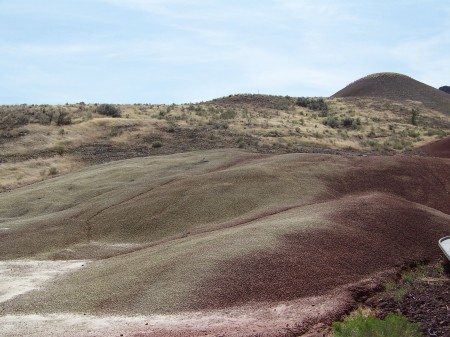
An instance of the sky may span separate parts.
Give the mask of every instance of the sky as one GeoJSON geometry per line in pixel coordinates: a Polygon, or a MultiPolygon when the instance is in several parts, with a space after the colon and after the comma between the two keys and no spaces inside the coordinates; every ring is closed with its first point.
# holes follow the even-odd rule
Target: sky
{"type": "Polygon", "coordinates": [[[402,73],[435,87],[450,85],[450,4],[442,0],[296,0],[191,0],[0,0],[0,104],[58,104],[82,102],[93,103],[152,103],[165,104],[198,102],[238,93],[254,93],[297,96],[330,96],[351,82],[371,73],[388,71],[402,73]]]}

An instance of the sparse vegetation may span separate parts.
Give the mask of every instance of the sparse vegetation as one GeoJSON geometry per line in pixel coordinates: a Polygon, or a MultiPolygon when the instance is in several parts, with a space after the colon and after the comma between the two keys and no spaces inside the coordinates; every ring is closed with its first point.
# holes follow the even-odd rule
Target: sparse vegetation
{"type": "Polygon", "coordinates": [[[405,270],[401,275],[399,281],[389,280],[385,285],[385,290],[386,294],[392,298],[397,304],[403,301],[405,295],[409,292],[416,282],[418,280],[423,278],[427,275],[433,277],[439,276],[442,272],[442,266],[438,264],[438,267],[434,269],[427,268],[427,266],[423,264],[419,264],[419,265],[412,269],[405,270]]]}
{"type": "MultiPolygon", "coordinates": [[[[302,301],[302,294],[312,294],[306,301],[310,318],[327,308],[329,299],[334,314],[351,306],[350,295],[369,303],[365,295],[365,280],[410,258],[411,250],[417,259],[430,259],[436,252],[428,245],[447,229],[449,211],[448,194],[442,184],[448,180],[449,162],[445,159],[420,156],[420,152],[398,156],[372,155],[371,151],[392,152],[411,150],[447,135],[450,129],[450,116],[412,101],[396,101],[380,98],[314,98],[243,94],[195,104],[171,105],[155,104],[107,105],[119,111],[119,115],[99,105],[81,103],[56,106],[4,106],[0,108],[0,164],[1,233],[5,233],[0,250],[4,259],[100,260],[73,277],[60,278],[51,285],[5,302],[5,312],[15,314],[73,312],[91,314],[147,315],[227,308],[234,314],[234,308],[259,301],[278,309],[284,301],[302,301]],[[350,292],[336,298],[312,296],[332,293],[338,287],[350,292]],[[316,255],[318,241],[326,246],[316,255]],[[340,278],[330,277],[338,269],[340,278]],[[391,245],[403,238],[402,245],[391,245]],[[418,111],[413,124],[413,111],[418,111]]],[[[402,315],[373,310],[372,315],[361,312],[334,324],[335,336],[416,336],[420,328],[407,306],[402,315]]],[[[419,267],[407,270],[386,283],[382,293],[401,306],[410,302],[410,290],[419,288],[420,283],[438,282],[419,267]]],[[[446,322],[448,310],[443,306],[438,313],[445,315],[437,323],[446,322]]]]}
{"type": "MultiPolygon", "coordinates": [[[[80,147],[99,144],[128,149],[121,154],[132,156],[133,149],[139,147],[141,152],[155,153],[144,148],[158,148],[158,143],[153,147],[154,140],[164,142],[163,153],[173,153],[195,147],[200,150],[218,145],[222,147],[243,147],[256,151],[297,151],[301,145],[320,149],[393,152],[411,150],[421,145],[448,136],[450,128],[450,117],[440,113],[420,107],[419,124],[411,128],[412,116],[410,111],[419,110],[415,102],[394,102],[382,99],[364,98],[338,98],[334,99],[243,94],[227,97],[197,104],[171,105],[142,104],[124,105],[76,103],[59,106],[39,105],[0,106],[0,135],[3,156],[14,156],[18,153],[32,155],[35,150],[47,157],[52,153],[64,154],[75,151],[80,147]],[[251,142],[235,142],[243,134],[251,135],[256,140],[251,142]],[[118,116],[119,113],[129,117],[125,120],[111,120],[103,117],[118,116]],[[57,125],[65,125],[55,131],[57,125]],[[182,145],[194,142],[191,146],[182,145]]],[[[28,180],[24,178],[15,180],[18,186],[28,180]]]]}
{"type": "Polygon", "coordinates": [[[347,318],[342,322],[333,322],[333,329],[334,337],[420,337],[422,336],[420,323],[410,323],[405,316],[395,313],[389,314],[384,320],[369,316],[365,316],[362,311],[358,311],[354,314],[347,318]]]}

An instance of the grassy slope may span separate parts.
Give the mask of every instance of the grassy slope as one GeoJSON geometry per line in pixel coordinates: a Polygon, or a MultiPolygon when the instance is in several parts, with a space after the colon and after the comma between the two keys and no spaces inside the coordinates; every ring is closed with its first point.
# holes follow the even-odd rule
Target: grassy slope
{"type": "Polygon", "coordinates": [[[57,311],[135,313],[168,312],[230,305],[263,300],[286,300],[323,293],[339,285],[352,282],[408,259],[428,258],[436,254],[434,241],[450,229],[448,186],[450,169],[448,160],[423,158],[351,157],[298,154],[264,157],[240,151],[224,150],[127,160],[98,166],[0,195],[4,229],[0,237],[1,257],[92,258],[100,259],[48,288],[26,294],[6,304],[6,310],[52,312],[57,311]],[[26,205],[27,211],[16,212],[17,204],[26,205]],[[319,246],[327,247],[318,255],[319,246]]]}
{"type": "Polygon", "coordinates": [[[22,115],[35,117],[26,125],[4,124],[0,132],[0,190],[6,190],[49,178],[49,171],[52,166],[61,174],[77,170],[93,163],[146,155],[168,154],[203,149],[242,147],[255,152],[304,152],[306,147],[326,148],[334,150],[351,149],[362,151],[402,151],[415,148],[449,134],[450,117],[415,101],[397,101],[381,98],[331,98],[326,100],[329,109],[328,117],[337,119],[339,123],[347,117],[360,120],[361,124],[356,128],[339,126],[335,128],[322,124],[327,117],[321,117],[319,112],[295,105],[295,98],[260,95],[237,95],[194,105],[121,105],[123,118],[106,118],[96,114],[94,105],[81,106],[76,104],[64,106],[46,107],[46,111],[61,110],[72,116],[72,125],[38,124],[43,107],[38,106],[18,107],[0,107],[0,119],[9,111],[18,119],[22,115]],[[419,111],[418,126],[411,125],[411,109],[419,111]],[[156,140],[163,144],[160,148],[151,147],[156,140]],[[225,118],[229,111],[236,115],[232,118],[225,118]]]}

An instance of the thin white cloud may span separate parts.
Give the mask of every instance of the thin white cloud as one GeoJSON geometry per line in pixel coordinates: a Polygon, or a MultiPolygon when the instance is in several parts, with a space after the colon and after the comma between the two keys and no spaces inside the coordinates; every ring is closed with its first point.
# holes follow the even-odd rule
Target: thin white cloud
{"type": "Polygon", "coordinates": [[[153,14],[168,18],[177,19],[187,18],[190,19],[203,19],[208,17],[205,8],[214,6],[214,2],[206,1],[200,1],[190,2],[183,0],[97,0],[99,1],[131,10],[153,14]],[[188,8],[188,10],[179,10],[184,7],[188,8]]]}
{"type": "Polygon", "coordinates": [[[343,22],[357,22],[361,20],[355,16],[350,9],[352,8],[353,4],[351,1],[321,0],[304,0],[300,1],[292,0],[275,0],[275,3],[280,6],[281,9],[286,11],[290,16],[306,21],[315,25],[315,26],[324,24],[328,26],[343,22]]]}
{"type": "Polygon", "coordinates": [[[450,61],[446,56],[449,50],[450,10],[436,0],[399,1],[337,0],[268,0],[264,1],[148,0],[80,0],[81,6],[71,4],[72,15],[58,15],[67,11],[65,2],[58,2],[58,6],[51,6],[52,1],[46,0],[38,6],[45,15],[25,19],[37,6],[32,0],[22,0],[20,4],[8,3],[11,13],[28,23],[11,29],[12,38],[0,40],[0,63],[4,77],[16,78],[16,88],[40,85],[44,82],[47,91],[74,90],[78,78],[80,91],[86,92],[86,78],[101,78],[104,82],[100,88],[88,91],[92,98],[96,94],[125,101],[147,96],[148,91],[158,93],[155,100],[193,100],[243,91],[255,92],[259,89],[267,93],[307,95],[329,95],[360,76],[379,71],[400,71],[431,84],[442,82],[449,77],[450,61]],[[407,8],[409,15],[417,15],[417,21],[396,15],[407,8]],[[425,22],[421,24],[422,14],[419,9],[428,10],[425,22]],[[38,76],[30,77],[19,69],[27,69],[38,76]],[[54,34],[53,25],[62,28],[61,34],[54,34]],[[53,83],[66,83],[56,88],[53,83]],[[43,28],[43,34],[34,26],[43,28]],[[49,81],[39,81],[39,76],[49,81]]]}
{"type": "Polygon", "coordinates": [[[39,44],[28,43],[22,44],[10,45],[4,49],[6,53],[10,53],[25,54],[29,56],[61,56],[68,55],[72,56],[82,54],[89,54],[98,52],[104,50],[103,46],[96,44],[63,43],[61,44],[39,44]]]}
{"type": "Polygon", "coordinates": [[[448,57],[448,51],[450,48],[450,32],[445,32],[441,34],[427,38],[419,39],[399,44],[392,52],[393,56],[408,66],[414,74],[419,79],[431,85],[438,86],[448,84],[449,80],[450,59],[448,57]]]}

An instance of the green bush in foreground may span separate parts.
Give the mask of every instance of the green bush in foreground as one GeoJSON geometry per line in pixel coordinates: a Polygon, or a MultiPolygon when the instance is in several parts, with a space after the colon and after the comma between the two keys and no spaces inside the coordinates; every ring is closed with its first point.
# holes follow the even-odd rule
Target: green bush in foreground
{"type": "Polygon", "coordinates": [[[388,314],[384,320],[378,319],[374,317],[367,317],[363,315],[361,311],[359,311],[353,316],[348,318],[342,322],[334,322],[332,327],[333,329],[334,337],[421,337],[422,335],[420,331],[421,327],[421,323],[412,323],[408,322],[406,317],[400,314],[393,314],[395,313],[388,314]]]}

